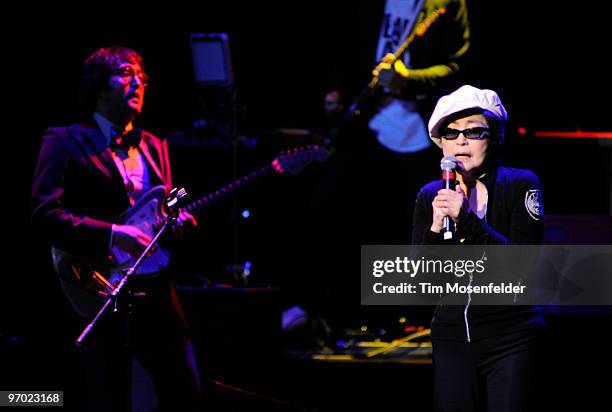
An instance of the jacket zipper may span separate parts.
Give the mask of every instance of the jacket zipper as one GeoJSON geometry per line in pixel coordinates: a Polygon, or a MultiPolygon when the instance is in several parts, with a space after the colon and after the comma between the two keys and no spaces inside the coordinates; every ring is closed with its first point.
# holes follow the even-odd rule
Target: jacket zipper
{"type": "MultiPolygon", "coordinates": [[[[516,304],[518,299],[518,294],[516,293],[514,294],[513,303],[516,304]]],[[[519,279],[518,287],[519,286],[520,288],[522,281],[522,279],[519,279]]]]}
{"type": "MultiPolygon", "coordinates": [[[[467,318],[468,311],[471,301],[471,294],[472,293],[468,292],[468,300],[465,306],[464,311],[464,319],[466,330],[467,342],[469,343],[471,342],[471,338],[469,326],[468,317],[467,318]]],[[[469,275],[470,279],[469,281],[468,290],[471,285],[473,280],[473,276],[471,272],[469,275]]]]}

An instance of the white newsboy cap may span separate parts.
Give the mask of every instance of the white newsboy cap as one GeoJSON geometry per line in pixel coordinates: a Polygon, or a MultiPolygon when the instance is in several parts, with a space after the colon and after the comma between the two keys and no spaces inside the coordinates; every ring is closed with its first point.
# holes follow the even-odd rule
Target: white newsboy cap
{"type": "Polygon", "coordinates": [[[439,133],[439,129],[447,117],[459,112],[470,109],[481,109],[486,110],[499,119],[499,123],[502,133],[507,117],[507,113],[499,97],[495,91],[486,89],[479,89],[470,85],[464,85],[450,94],[440,98],[437,103],[428,124],[429,134],[431,139],[437,146],[441,147],[439,133]]]}

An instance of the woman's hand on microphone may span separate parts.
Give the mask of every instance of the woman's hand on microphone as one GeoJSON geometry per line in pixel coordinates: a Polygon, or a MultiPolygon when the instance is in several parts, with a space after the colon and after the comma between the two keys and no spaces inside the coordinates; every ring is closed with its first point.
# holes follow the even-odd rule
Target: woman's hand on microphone
{"type": "Polygon", "coordinates": [[[433,211],[433,220],[430,230],[436,233],[440,233],[443,227],[443,223],[444,217],[449,216],[456,223],[461,210],[464,209],[466,213],[469,212],[469,203],[460,185],[457,185],[455,190],[443,189],[439,190],[432,203],[433,211]]]}
{"type": "Polygon", "coordinates": [[[446,215],[446,214],[440,207],[436,207],[436,202],[435,199],[432,203],[433,209],[433,219],[432,224],[430,228],[430,231],[435,233],[439,233],[442,231],[443,227],[443,220],[446,215]]]}

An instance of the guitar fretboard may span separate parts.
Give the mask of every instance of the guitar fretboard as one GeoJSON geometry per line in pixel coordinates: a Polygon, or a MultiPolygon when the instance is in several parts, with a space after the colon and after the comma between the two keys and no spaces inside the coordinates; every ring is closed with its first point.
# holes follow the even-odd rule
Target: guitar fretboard
{"type": "Polygon", "coordinates": [[[200,213],[206,208],[227,197],[242,188],[267,175],[271,174],[276,171],[272,165],[268,165],[243,177],[199,199],[184,207],[183,209],[194,215],[200,213]]]}

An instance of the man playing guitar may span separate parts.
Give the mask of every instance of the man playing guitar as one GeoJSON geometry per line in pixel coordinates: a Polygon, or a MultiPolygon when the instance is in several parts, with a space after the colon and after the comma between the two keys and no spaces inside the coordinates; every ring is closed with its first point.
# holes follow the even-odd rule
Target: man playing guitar
{"type": "MultiPolygon", "coordinates": [[[[109,47],[97,50],[86,59],[81,80],[81,96],[83,104],[90,117],[84,122],[66,127],[49,128],[44,135],[33,182],[32,199],[34,226],[53,247],[72,255],[104,259],[108,257],[113,246],[136,258],[151,241],[151,235],[134,225],[117,222],[113,219],[134,204],[151,188],[156,186],[173,187],[166,142],[147,132],[134,128],[134,120],[142,110],[148,79],[144,70],[142,57],[133,50],[121,47],[109,47]]],[[[165,275],[138,286],[130,316],[129,332],[123,327],[128,310],[120,310],[101,321],[80,351],[88,410],[126,410],[129,400],[132,357],[136,357],[155,382],[160,410],[198,410],[200,402],[199,378],[186,323],[172,281],[165,275]]],[[[191,214],[181,211],[176,227],[196,226],[197,222],[191,214]]],[[[99,282],[106,280],[102,274],[99,282]]]]}

